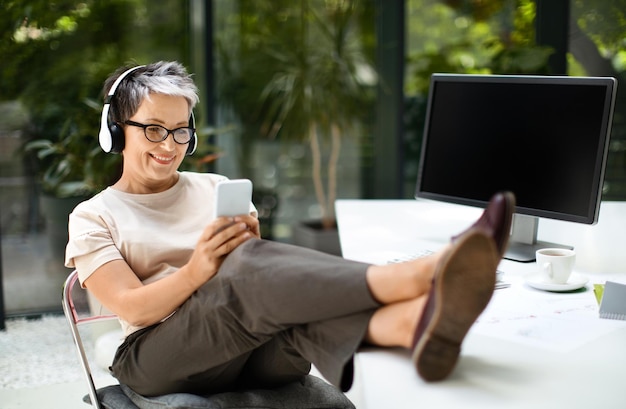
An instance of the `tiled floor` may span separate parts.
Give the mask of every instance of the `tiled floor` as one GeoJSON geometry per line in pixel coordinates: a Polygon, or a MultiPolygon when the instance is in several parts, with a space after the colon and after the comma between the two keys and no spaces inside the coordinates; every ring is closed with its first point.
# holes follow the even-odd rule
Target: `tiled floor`
{"type": "MultiPolygon", "coordinates": [[[[73,343],[69,327],[64,315],[47,315],[39,319],[12,318],[6,321],[6,330],[0,333],[0,409],[33,408],[89,408],[81,399],[87,392],[87,384],[78,360],[77,351],[73,343]]],[[[104,324],[93,324],[81,330],[86,353],[90,360],[91,368],[96,385],[103,386],[113,383],[114,379],[109,375],[107,371],[96,363],[93,336],[103,332],[95,330],[94,326],[104,324]]]]}
{"type": "Polygon", "coordinates": [[[37,408],[56,409],[87,409],[92,407],[82,401],[82,396],[86,395],[87,389],[84,382],[75,382],[73,383],[51,385],[30,389],[19,389],[15,390],[7,389],[0,389],[0,406],[4,409],[33,409],[37,408]]]}

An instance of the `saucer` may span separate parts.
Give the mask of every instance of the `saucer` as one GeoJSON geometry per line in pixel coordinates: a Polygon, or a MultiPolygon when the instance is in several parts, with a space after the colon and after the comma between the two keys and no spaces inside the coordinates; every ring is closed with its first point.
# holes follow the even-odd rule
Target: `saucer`
{"type": "Polygon", "coordinates": [[[581,288],[586,285],[589,280],[588,278],[579,274],[572,273],[567,282],[562,284],[547,282],[543,276],[539,273],[531,273],[524,277],[527,284],[533,288],[546,291],[559,292],[572,291],[581,288]]]}

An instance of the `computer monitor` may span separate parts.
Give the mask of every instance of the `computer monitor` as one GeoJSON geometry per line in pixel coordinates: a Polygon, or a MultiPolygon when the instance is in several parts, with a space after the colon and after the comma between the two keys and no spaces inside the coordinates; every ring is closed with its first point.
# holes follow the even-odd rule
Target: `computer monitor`
{"type": "Polygon", "coordinates": [[[519,261],[534,261],[537,248],[570,246],[536,241],[539,217],[594,225],[598,219],[617,84],[614,78],[590,77],[498,75],[432,74],[431,80],[415,197],[473,206],[485,207],[493,193],[506,190],[515,192],[517,203],[510,243],[506,258],[519,261]]]}

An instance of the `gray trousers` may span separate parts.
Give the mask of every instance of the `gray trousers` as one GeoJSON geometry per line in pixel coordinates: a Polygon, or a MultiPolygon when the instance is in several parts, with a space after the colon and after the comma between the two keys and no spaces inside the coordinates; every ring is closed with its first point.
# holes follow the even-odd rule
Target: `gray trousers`
{"type": "Polygon", "coordinates": [[[118,349],[111,369],[117,379],[142,395],[151,396],[180,392],[203,394],[221,392],[246,387],[271,387],[298,379],[309,372],[312,362],[328,381],[345,391],[350,388],[353,378],[353,356],[362,341],[372,314],[379,305],[372,297],[365,280],[367,265],[296,246],[262,240],[252,239],[241,245],[227,257],[216,275],[193,294],[172,317],[161,323],[131,334],[118,349]]]}

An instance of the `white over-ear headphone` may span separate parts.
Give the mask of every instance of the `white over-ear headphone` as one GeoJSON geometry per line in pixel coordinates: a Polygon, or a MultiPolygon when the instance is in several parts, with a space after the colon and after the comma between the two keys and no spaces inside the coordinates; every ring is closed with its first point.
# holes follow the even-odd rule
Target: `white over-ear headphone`
{"type": "MultiPolygon", "coordinates": [[[[101,117],[101,124],[99,134],[99,142],[102,149],[107,153],[120,153],[124,148],[125,143],[124,132],[120,125],[110,120],[109,115],[111,101],[119,85],[124,79],[124,78],[137,69],[145,67],[145,65],[141,65],[129,69],[121,74],[115,81],[111,87],[105,99],[101,117]]],[[[197,145],[197,135],[195,131],[185,154],[190,155],[194,153],[197,145]]],[[[195,119],[192,111],[189,120],[189,126],[195,129],[195,119]]]]}

